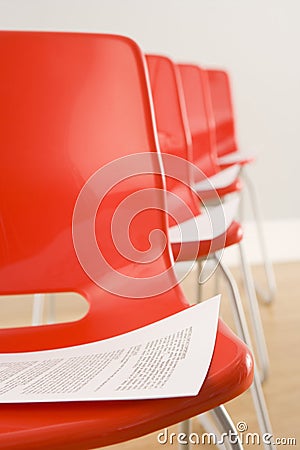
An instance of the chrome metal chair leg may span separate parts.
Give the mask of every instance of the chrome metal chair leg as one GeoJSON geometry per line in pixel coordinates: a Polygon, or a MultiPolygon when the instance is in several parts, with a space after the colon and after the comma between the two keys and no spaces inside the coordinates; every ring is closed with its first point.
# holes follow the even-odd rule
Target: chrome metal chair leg
{"type": "Polygon", "coordinates": [[[55,323],[55,294],[34,294],[33,300],[32,319],[32,325],[38,325],[42,324],[42,320],[45,306],[47,299],[47,307],[48,305],[47,314],[47,324],[55,323]]]}
{"type": "Polygon", "coordinates": [[[214,274],[214,283],[215,281],[214,290],[214,294],[216,295],[220,293],[220,274],[218,270],[218,267],[217,267],[214,274]]]}
{"type": "Polygon", "coordinates": [[[32,325],[34,326],[41,325],[42,323],[43,312],[44,308],[45,300],[45,294],[34,294],[33,299],[32,319],[32,325]]]}
{"type": "Polygon", "coordinates": [[[197,261],[197,293],[196,302],[199,303],[203,300],[203,283],[199,282],[201,281],[201,276],[203,268],[203,260],[199,258],[197,261]]]}
{"type": "MultiPolygon", "coordinates": [[[[245,316],[239,293],[237,285],[234,278],[228,269],[220,259],[219,263],[219,267],[228,283],[234,307],[233,310],[238,334],[245,343],[252,349],[252,345],[245,316]]],[[[256,364],[255,363],[254,372],[254,379],[251,390],[253,401],[256,412],[261,435],[268,433],[273,435],[270,421],[262,389],[258,371],[256,364]]],[[[263,445],[266,450],[273,450],[276,448],[274,444],[268,443],[263,445]]]]}
{"type": "Polygon", "coordinates": [[[256,190],[254,185],[251,179],[248,175],[244,168],[242,172],[242,175],[248,189],[251,205],[256,224],[258,237],[263,260],[264,269],[266,277],[267,285],[267,290],[263,290],[260,286],[256,286],[256,289],[260,297],[264,302],[269,303],[273,300],[276,292],[276,283],[273,266],[267,252],[264,234],[262,216],[256,190]]]}
{"type": "MultiPolygon", "coordinates": [[[[239,201],[238,214],[239,220],[242,224],[244,222],[245,212],[245,191],[243,190],[242,189],[239,193],[239,201]]],[[[241,167],[240,174],[240,176],[243,172],[243,169],[241,167]]]]}
{"type": "Polygon", "coordinates": [[[224,441],[225,442],[221,442],[221,437],[219,428],[216,423],[216,419],[214,414],[213,411],[215,410],[211,410],[211,411],[201,414],[197,416],[197,419],[201,426],[205,431],[207,433],[210,435],[216,436],[218,439],[218,443],[217,441],[216,445],[219,450],[228,450],[228,443],[224,441]]]}
{"type": "Polygon", "coordinates": [[[203,300],[203,287],[208,280],[213,276],[215,284],[214,289],[216,295],[220,293],[220,282],[219,284],[220,279],[218,269],[218,263],[215,258],[214,253],[213,253],[206,259],[198,259],[197,262],[197,304],[203,300]]]}
{"type": "MultiPolygon", "coordinates": [[[[261,436],[268,435],[273,437],[273,434],[269,417],[262,388],[260,379],[259,374],[256,369],[254,372],[254,379],[250,389],[252,395],[253,401],[257,415],[259,426],[261,432],[261,436]]],[[[276,446],[271,442],[263,442],[265,450],[276,450],[276,446]]]]}
{"type": "Polygon", "coordinates": [[[244,243],[240,241],[239,246],[241,264],[243,273],[244,283],[248,299],[251,322],[253,329],[257,352],[257,357],[260,369],[261,375],[261,382],[265,381],[268,376],[269,370],[269,360],[265,337],[258,304],[254,283],[249,265],[246,258],[244,247],[244,243]]]}
{"type": "Polygon", "coordinates": [[[226,434],[229,439],[227,437],[227,441],[229,446],[232,450],[243,450],[243,447],[236,429],[228,413],[223,405],[213,409],[211,413],[216,421],[221,432],[222,433],[226,434]]]}
{"type": "Polygon", "coordinates": [[[189,438],[191,430],[191,423],[190,419],[184,421],[179,424],[179,433],[183,433],[187,436],[186,441],[188,442],[184,444],[178,443],[178,450],[189,450],[190,448],[189,438]]]}

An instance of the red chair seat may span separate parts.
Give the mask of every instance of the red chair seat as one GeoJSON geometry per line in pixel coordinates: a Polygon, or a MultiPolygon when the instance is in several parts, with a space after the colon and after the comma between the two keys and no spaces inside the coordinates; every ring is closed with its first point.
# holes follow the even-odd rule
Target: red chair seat
{"type": "Polygon", "coordinates": [[[243,231],[241,225],[237,222],[234,221],[230,226],[225,234],[223,234],[212,240],[208,240],[199,242],[193,242],[171,243],[172,251],[176,262],[195,260],[195,253],[198,258],[205,257],[210,254],[212,254],[221,249],[236,244],[242,240],[243,236],[243,231]]]}
{"type": "Polygon", "coordinates": [[[239,178],[229,185],[225,187],[216,189],[211,191],[204,191],[198,192],[200,198],[204,201],[210,200],[216,198],[216,192],[220,198],[224,197],[226,195],[233,193],[239,192],[242,190],[243,186],[242,182],[240,178],[239,178]]]}
{"type": "Polygon", "coordinates": [[[6,404],[0,405],[0,448],[29,450],[36,449],[73,449],[92,448],[109,445],[131,439],[171,425],[227,402],[247,389],[251,385],[253,374],[253,363],[251,355],[247,348],[229,329],[220,319],[214,353],[210,368],[206,379],[198,395],[194,397],[187,397],[155,400],[84,402],[48,403],[25,404],[21,405],[6,404]]]}
{"type": "Polygon", "coordinates": [[[218,160],[220,167],[222,170],[232,166],[238,163],[241,166],[245,166],[245,165],[253,163],[255,161],[255,157],[253,156],[249,156],[241,157],[239,153],[240,152],[233,152],[237,154],[236,155],[232,154],[228,154],[228,156],[232,156],[232,162],[228,163],[230,162],[223,163],[222,160],[223,159],[218,159],[218,160]],[[234,159],[234,156],[236,156],[236,159],[234,159]]]}

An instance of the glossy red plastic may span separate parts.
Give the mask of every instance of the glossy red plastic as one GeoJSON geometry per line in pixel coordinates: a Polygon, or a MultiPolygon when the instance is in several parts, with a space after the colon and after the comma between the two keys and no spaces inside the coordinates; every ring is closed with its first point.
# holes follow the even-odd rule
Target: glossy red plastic
{"type": "MultiPolygon", "coordinates": [[[[72,241],[72,216],[78,194],[93,173],[115,159],[134,153],[153,152],[146,170],[158,172],[157,141],[143,56],[137,45],[127,38],[109,35],[39,32],[0,32],[1,63],[0,82],[1,164],[0,293],[5,295],[42,292],[73,291],[83,295],[91,307],[84,318],[77,322],[0,330],[0,352],[18,352],[57,348],[100,340],[126,332],[173,314],[189,306],[179,286],[149,298],[130,298],[110,293],[94,283],[79,263],[72,241]]],[[[246,346],[220,321],[213,358],[205,383],[197,396],[159,400],[10,404],[0,404],[0,449],[86,449],[117,443],[160,429],[224,403],[241,393],[251,384],[253,373],[252,357],[246,346]]],[[[95,230],[99,246],[114,270],[137,277],[150,276],[171,266],[170,248],[155,240],[152,245],[162,254],[154,261],[146,264],[134,263],[116,251],[110,229],[111,219],[117,205],[130,194],[146,187],[155,188],[153,201],[159,208],[144,213],[142,227],[138,220],[132,223],[131,236],[139,249],[148,248],[150,231],[157,228],[167,234],[166,214],[162,209],[164,200],[162,176],[150,174],[131,178],[111,189],[98,209],[95,230]]],[[[100,275],[107,279],[114,274],[112,270],[100,275]]],[[[170,270],[171,283],[176,278],[170,270]]]]}
{"type": "MultiPolygon", "coordinates": [[[[171,59],[160,55],[146,55],[149,72],[156,121],[161,151],[176,156],[193,163],[193,150],[191,137],[180,75],[178,67],[173,63],[171,59]]],[[[200,246],[198,242],[190,242],[172,243],[173,254],[176,261],[193,260],[195,255],[195,246],[197,246],[197,258],[204,257],[225,247],[238,243],[243,238],[242,227],[237,222],[233,222],[226,233],[212,240],[201,241],[200,246]]],[[[186,175],[181,177],[186,180],[185,184],[167,175],[172,171],[165,166],[167,191],[176,194],[189,209],[195,218],[201,214],[199,197],[197,197],[191,187],[194,183],[193,175],[197,173],[186,168],[186,175]]],[[[174,205],[171,201],[168,205],[170,214],[178,219],[179,223],[189,220],[180,209],[174,210],[174,205]]]]}
{"type": "MultiPolygon", "coordinates": [[[[192,143],[185,110],[184,99],[180,90],[178,74],[178,69],[169,58],[158,55],[146,55],[156,122],[161,152],[182,158],[183,163],[180,169],[185,172],[181,176],[181,180],[168,176],[173,170],[166,165],[172,164],[172,160],[164,159],[163,160],[166,177],[167,191],[177,194],[195,217],[201,213],[199,203],[199,199],[191,189],[193,183],[192,178],[192,174],[188,166],[184,164],[184,160],[192,162],[192,143]]],[[[182,210],[174,210],[174,204],[170,202],[170,213],[174,216],[181,222],[187,219],[182,210]]]]}
{"type": "MultiPolygon", "coordinates": [[[[208,177],[215,175],[221,170],[217,160],[218,157],[216,139],[216,129],[214,116],[210,94],[208,76],[206,71],[196,65],[190,64],[178,64],[182,83],[189,126],[192,139],[193,149],[193,161],[205,174],[208,177]]],[[[227,194],[241,190],[241,182],[237,178],[233,183],[217,191],[218,195],[221,197],[227,194]]],[[[208,198],[212,196],[208,191],[205,196],[208,198]]],[[[195,182],[202,181],[196,179],[195,182]]]]}
{"type": "MultiPolygon", "coordinates": [[[[218,156],[220,157],[231,153],[238,152],[238,147],[236,142],[234,113],[233,109],[232,96],[229,75],[225,70],[208,69],[206,71],[208,78],[211,101],[215,123],[216,147],[218,156]]],[[[253,158],[246,158],[238,161],[243,165],[253,161],[253,158]]]]}

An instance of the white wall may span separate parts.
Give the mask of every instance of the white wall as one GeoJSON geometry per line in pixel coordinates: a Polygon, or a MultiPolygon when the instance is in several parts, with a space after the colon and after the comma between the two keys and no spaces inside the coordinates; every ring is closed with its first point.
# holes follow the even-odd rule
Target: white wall
{"type": "Polygon", "coordinates": [[[258,186],[265,218],[271,220],[283,219],[287,220],[300,219],[299,192],[299,177],[296,173],[300,165],[299,125],[300,115],[300,61],[299,54],[300,28],[299,24],[300,4],[299,0],[254,0],[248,1],[232,0],[42,0],[0,0],[0,29],[64,30],[118,33],[127,35],[135,39],[146,52],[157,52],[166,54],[177,60],[185,60],[213,66],[222,66],[230,70],[233,82],[235,106],[238,119],[238,133],[241,149],[259,151],[259,160],[252,171],[258,186]]]}

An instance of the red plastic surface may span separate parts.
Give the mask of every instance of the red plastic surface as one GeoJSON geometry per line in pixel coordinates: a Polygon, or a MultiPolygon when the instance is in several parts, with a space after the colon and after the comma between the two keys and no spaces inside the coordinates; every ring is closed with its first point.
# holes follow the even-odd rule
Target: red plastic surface
{"type": "Polygon", "coordinates": [[[197,258],[203,258],[209,255],[213,255],[216,251],[230,246],[236,244],[242,240],[243,236],[243,231],[241,225],[237,222],[234,221],[229,227],[227,231],[223,234],[219,236],[212,240],[199,241],[200,243],[193,241],[181,243],[172,243],[172,250],[174,257],[175,261],[189,261],[194,260],[195,253],[197,254],[197,258]]]}
{"type": "Polygon", "coordinates": [[[218,156],[220,156],[237,151],[237,146],[235,136],[234,118],[229,78],[228,74],[222,70],[216,70],[210,69],[206,71],[208,78],[211,101],[215,123],[216,137],[216,143],[218,156]]]}
{"type": "MultiPolygon", "coordinates": [[[[210,92],[208,72],[196,65],[190,64],[179,64],[178,66],[180,71],[187,114],[193,145],[193,161],[208,177],[213,176],[221,170],[217,160],[218,152],[215,117],[210,92]]],[[[230,184],[226,189],[217,190],[219,197],[240,190],[240,182],[230,184]]],[[[213,196],[213,193],[205,195],[213,196]]],[[[201,181],[196,178],[196,182],[201,181]]]]}
{"type": "MultiPolygon", "coordinates": [[[[238,152],[238,148],[236,140],[235,129],[235,123],[231,89],[229,75],[225,70],[208,69],[206,72],[208,76],[209,88],[213,113],[215,122],[216,142],[217,153],[219,157],[233,153],[238,152]]],[[[245,157],[245,159],[239,161],[240,166],[252,162],[254,158],[245,157]]],[[[226,164],[221,167],[227,167],[231,164],[226,164]]]]}
{"type": "MultiPolygon", "coordinates": [[[[206,200],[211,200],[215,198],[216,194],[221,198],[227,195],[232,193],[241,191],[243,187],[243,184],[240,178],[237,178],[234,182],[225,187],[210,191],[200,191],[199,193],[204,202],[206,200]]],[[[224,168],[229,167],[229,165],[225,165],[221,167],[224,168]]]]}
{"type": "MultiPolygon", "coordinates": [[[[146,55],[150,79],[155,115],[161,150],[166,153],[176,156],[195,164],[193,160],[193,152],[191,135],[179,69],[170,58],[159,55],[146,55]]],[[[201,241],[200,246],[198,242],[192,242],[172,243],[172,249],[175,260],[193,260],[195,256],[202,257],[228,246],[238,243],[242,238],[242,228],[236,221],[228,230],[226,234],[212,240],[201,241]]],[[[186,167],[186,173],[182,178],[186,180],[186,184],[167,175],[171,172],[170,167],[165,166],[167,190],[177,195],[189,209],[194,218],[201,213],[199,199],[195,194],[191,187],[194,183],[194,179],[197,172],[186,167]]],[[[191,218],[184,216],[184,211],[174,208],[174,203],[170,202],[168,205],[170,214],[176,217],[179,223],[191,218]]],[[[220,190],[223,195],[239,189],[238,179],[231,185],[220,190]]],[[[216,196],[216,191],[209,191],[200,195],[203,200],[212,198],[216,196]]],[[[166,157],[162,160],[170,163],[166,157]]],[[[185,69],[182,70],[186,74],[185,69]]]]}
{"type": "Polygon", "coordinates": [[[190,187],[193,185],[193,175],[188,164],[185,165],[184,161],[193,162],[191,134],[190,134],[183,95],[180,83],[180,77],[178,69],[170,59],[166,57],[158,55],[146,55],[155,115],[160,147],[162,153],[168,154],[182,159],[182,163],[178,169],[178,175],[176,178],[169,175],[177,172],[176,161],[168,158],[163,158],[163,162],[166,179],[166,183],[167,191],[177,195],[190,210],[190,215],[186,215],[186,208],[180,208],[179,204],[169,201],[168,206],[170,215],[169,220],[171,226],[173,215],[180,223],[191,218],[191,214],[196,217],[201,213],[199,203],[199,199],[190,187]]]}
{"type": "MultiPolygon", "coordinates": [[[[154,152],[147,169],[157,171],[156,138],[143,57],[137,45],[127,38],[105,35],[29,32],[0,32],[0,47],[2,67],[0,74],[1,173],[0,184],[1,205],[0,250],[0,294],[70,291],[79,292],[89,301],[90,309],[83,319],[72,323],[0,330],[0,352],[18,352],[57,348],[90,342],[114,336],[152,322],[189,307],[179,286],[153,297],[137,299],[113,294],[96,285],[81,267],[75,252],[72,237],[72,214],[79,192],[92,174],[109,162],[132,153],[154,152]]],[[[0,449],[86,449],[124,441],[167,426],[226,402],[249,387],[253,374],[252,356],[245,345],[220,321],[214,355],[205,383],[197,397],[147,401],[55,403],[0,405],[0,449]]],[[[110,229],[111,219],[117,205],[131,193],[144,188],[156,188],[153,201],[157,208],[145,211],[141,221],[133,221],[129,232],[134,244],[141,250],[149,248],[149,233],[155,228],[167,232],[162,179],[159,175],[143,175],[128,179],[111,189],[98,210],[95,225],[96,238],[104,255],[114,269],[137,278],[159,273],[170,266],[169,246],[165,247],[159,238],[151,243],[161,256],[146,264],[133,263],[116,251],[110,229]]],[[[101,273],[99,266],[99,279],[113,279],[113,270],[101,273]]],[[[168,282],[173,283],[176,275],[170,270],[168,282]]]]}

